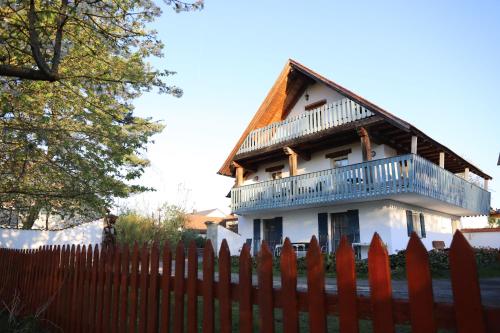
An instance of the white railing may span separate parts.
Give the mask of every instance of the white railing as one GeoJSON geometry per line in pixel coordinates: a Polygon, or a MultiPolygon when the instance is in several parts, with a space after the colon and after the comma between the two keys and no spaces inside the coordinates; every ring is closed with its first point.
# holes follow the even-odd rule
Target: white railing
{"type": "Polygon", "coordinates": [[[277,208],[282,208],[330,203],[344,201],[375,199],[401,193],[414,193],[433,198],[468,210],[477,214],[488,214],[490,202],[490,193],[479,187],[430,162],[419,156],[409,154],[395,157],[376,160],[312,173],[233,188],[231,192],[232,211],[238,213],[277,208]]]}
{"type": "Polygon", "coordinates": [[[325,105],[311,111],[307,111],[297,116],[289,118],[283,121],[274,123],[264,127],[256,129],[249,133],[245,140],[238,150],[237,154],[245,153],[287,141],[292,139],[311,134],[372,116],[374,114],[364,107],[349,99],[345,98],[331,104],[325,105]]]}

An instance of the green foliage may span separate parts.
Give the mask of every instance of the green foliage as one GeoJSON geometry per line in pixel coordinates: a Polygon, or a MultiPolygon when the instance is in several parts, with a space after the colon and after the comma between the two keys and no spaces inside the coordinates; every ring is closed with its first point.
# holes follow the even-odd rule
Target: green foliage
{"type": "Polygon", "coordinates": [[[488,223],[489,227],[500,227],[500,219],[498,218],[494,218],[496,217],[489,216],[488,219],[488,223]]]}
{"type": "MultiPolygon", "coordinates": [[[[143,172],[149,163],[143,154],[153,135],[161,131],[164,125],[134,115],[132,101],[143,93],[152,89],[179,97],[183,91],[166,83],[172,72],[152,68],[146,59],[162,56],[163,45],[156,32],[147,26],[161,15],[160,9],[153,0],[67,1],[23,1],[7,0],[0,8],[0,131],[0,168],[2,172],[0,179],[0,208],[12,209],[21,217],[24,228],[31,228],[42,209],[53,214],[86,216],[104,213],[105,208],[111,206],[114,198],[121,198],[150,189],[133,183],[143,172]]],[[[202,8],[202,1],[191,4],[173,0],[167,0],[167,4],[179,11],[202,8]]]]}
{"type": "Polygon", "coordinates": [[[135,212],[128,212],[119,216],[116,224],[117,238],[117,242],[122,245],[127,244],[132,247],[136,241],[140,245],[145,243],[149,245],[156,241],[162,247],[166,242],[173,247],[182,239],[190,236],[184,236],[185,232],[182,228],[184,225],[186,218],[184,211],[177,206],[169,205],[165,205],[162,209],[162,213],[158,219],[152,216],[145,216],[135,212]]]}

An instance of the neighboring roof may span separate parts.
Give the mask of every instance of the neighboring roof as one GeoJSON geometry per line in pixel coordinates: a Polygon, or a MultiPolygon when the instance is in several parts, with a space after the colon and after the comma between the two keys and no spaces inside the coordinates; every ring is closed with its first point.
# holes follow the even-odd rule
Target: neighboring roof
{"type": "Polygon", "coordinates": [[[187,220],[184,226],[185,229],[204,231],[207,229],[206,224],[206,222],[221,223],[224,219],[225,218],[212,217],[208,217],[204,215],[192,214],[187,214],[187,220]]]}
{"type": "Polygon", "coordinates": [[[199,215],[203,215],[207,216],[212,215],[213,217],[213,213],[215,213],[220,216],[215,216],[218,217],[225,217],[226,215],[221,209],[217,208],[212,208],[214,209],[210,209],[199,211],[193,211],[193,214],[199,215]]]}
{"type": "Polygon", "coordinates": [[[228,221],[233,221],[238,219],[235,215],[228,215],[224,217],[210,217],[196,213],[197,214],[187,214],[187,220],[184,226],[185,229],[201,231],[206,231],[207,228],[206,223],[211,222],[218,224],[228,221]]]}
{"type": "Polygon", "coordinates": [[[409,123],[381,108],[349,90],[326,78],[303,65],[291,59],[289,59],[268,94],[231,152],[218,172],[220,175],[232,176],[230,165],[248,134],[253,130],[285,119],[286,115],[290,108],[296,101],[296,97],[287,98],[290,91],[296,92],[298,91],[290,82],[297,79],[297,76],[291,75],[295,72],[300,73],[314,82],[320,82],[343,95],[383,117],[387,122],[404,131],[420,137],[436,146],[441,150],[448,154],[452,155],[463,164],[468,166],[472,172],[486,179],[491,179],[491,177],[450,149],[431,138],[409,123]]]}
{"type": "Polygon", "coordinates": [[[473,233],[492,232],[500,232],[500,227],[495,227],[497,228],[471,228],[461,229],[459,230],[463,233],[473,233]]]}

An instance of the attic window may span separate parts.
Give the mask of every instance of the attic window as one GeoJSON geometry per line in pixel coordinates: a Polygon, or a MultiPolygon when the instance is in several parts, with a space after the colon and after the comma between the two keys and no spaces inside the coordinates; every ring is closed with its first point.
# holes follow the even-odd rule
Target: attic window
{"type": "Polygon", "coordinates": [[[318,108],[326,104],[327,103],[326,99],[323,99],[312,103],[305,106],[305,111],[310,111],[314,109],[318,108]]]}

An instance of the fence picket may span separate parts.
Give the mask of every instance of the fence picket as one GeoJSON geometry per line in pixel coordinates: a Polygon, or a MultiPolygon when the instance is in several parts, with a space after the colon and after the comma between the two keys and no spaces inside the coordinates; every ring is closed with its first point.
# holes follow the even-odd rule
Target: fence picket
{"type": "Polygon", "coordinates": [[[104,267],[104,277],[103,300],[102,322],[101,324],[102,332],[110,332],[111,303],[112,293],[112,273],[115,251],[116,250],[110,247],[106,247],[106,251],[104,267]]]}
{"type": "Polygon", "coordinates": [[[89,331],[95,332],[97,328],[95,324],[96,322],[96,315],[97,293],[97,289],[98,267],[100,253],[99,250],[99,246],[96,245],[94,248],[92,264],[91,271],[91,275],[89,299],[89,315],[88,319],[89,327],[89,331]]]}
{"type": "Polygon", "coordinates": [[[215,328],[214,323],[214,250],[211,241],[207,239],[203,252],[203,280],[202,284],[203,304],[203,322],[202,327],[204,333],[213,333],[215,328]]]}
{"type": "Polygon", "coordinates": [[[230,333],[232,329],[232,318],[231,285],[231,257],[227,240],[223,239],[219,253],[219,272],[218,295],[219,300],[220,322],[220,333],[230,333]]]}
{"type": "Polygon", "coordinates": [[[82,323],[80,332],[84,333],[91,331],[90,323],[88,319],[90,314],[89,308],[90,308],[91,287],[92,271],[92,261],[93,249],[91,244],[87,248],[85,265],[84,272],[84,278],[82,294],[83,294],[83,308],[81,316],[81,323],[82,323]]]}
{"type": "Polygon", "coordinates": [[[140,282],[139,293],[139,314],[138,333],[146,333],[147,327],[147,314],[148,292],[148,287],[149,265],[149,253],[148,248],[146,243],[144,243],[141,250],[140,263],[139,284],[140,282]]]}
{"type": "Polygon", "coordinates": [[[309,327],[312,332],[317,332],[319,333],[327,331],[325,294],[325,278],[324,273],[323,258],[319,244],[315,236],[313,236],[309,245],[309,248],[306,255],[306,260],[308,269],[307,271],[308,301],[309,323],[309,327]]]}
{"type": "Polygon", "coordinates": [[[452,287],[455,313],[455,317],[460,333],[471,332],[475,332],[479,333],[486,332],[481,302],[481,296],[475,255],[473,250],[461,232],[457,230],[454,235],[450,248],[449,258],[450,264],[452,287]]]}
{"type": "Polygon", "coordinates": [[[138,287],[138,281],[139,259],[139,248],[137,243],[134,243],[131,259],[130,285],[130,289],[129,302],[130,306],[129,309],[129,313],[128,332],[135,333],[137,324],[137,309],[138,287]]]}
{"type": "Polygon", "coordinates": [[[125,333],[127,326],[127,315],[129,292],[128,288],[129,286],[129,279],[128,279],[130,267],[130,259],[129,248],[126,243],[121,251],[122,255],[121,271],[120,284],[120,304],[119,308],[118,331],[121,333],[125,333]]]}
{"type": "Polygon", "coordinates": [[[252,266],[250,252],[250,245],[246,243],[242,248],[239,259],[239,289],[238,287],[239,295],[239,326],[241,333],[251,333],[253,330],[253,316],[252,293],[252,266]]]}
{"type": "Polygon", "coordinates": [[[168,333],[170,330],[170,288],[171,266],[171,256],[170,245],[167,243],[165,243],[163,248],[162,259],[162,265],[161,288],[161,302],[160,325],[160,333],[168,333]]]}
{"type": "Polygon", "coordinates": [[[119,310],[120,282],[121,274],[120,267],[121,269],[121,258],[122,254],[119,247],[115,247],[114,254],[114,258],[112,276],[112,286],[111,315],[111,329],[110,329],[112,333],[118,333],[118,326],[119,322],[118,318],[119,310]]]}
{"type": "Polygon", "coordinates": [[[197,301],[198,299],[197,294],[198,266],[198,261],[196,245],[193,239],[189,245],[188,252],[188,265],[187,288],[187,330],[189,333],[193,333],[198,331],[197,301]]]}
{"type": "Polygon", "coordinates": [[[66,288],[65,306],[63,318],[64,318],[64,324],[63,328],[70,333],[71,329],[72,310],[73,308],[72,304],[73,300],[73,282],[75,262],[75,254],[76,248],[74,244],[71,247],[69,255],[68,271],[66,283],[66,288]]]}
{"type": "Polygon", "coordinates": [[[341,333],[359,333],[359,328],[357,302],[355,263],[354,251],[346,236],[342,236],[339,246],[335,254],[337,278],[339,313],[339,328],[341,333]]]}
{"type": "Polygon", "coordinates": [[[173,329],[174,333],[184,333],[184,278],[185,260],[184,247],[182,243],[183,242],[179,242],[176,249],[175,266],[174,298],[174,312],[173,329]]]}
{"type": "Polygon", "coordinates": [[[273,291],[272,254],[267,242],[263,241],[258,256],[258,275],[259,291],[258,295],[259,315],[260,313],[259,320],[260,331],[264,333],[274,333],[274,308],[273,291]]]}
{"type": "Polygon", "coordinates": [[[158,284],[159,276],[159,253],[158,244],[155,242],[151,248],[150,263],[149,291],[148,296],[148,320],[147,329],[148,333],[156,333],[158,330],[158,314],[159,298],[158,300],[159,288],[158,284]]]}
{"type": "Polygon", "coordinates": [[[77,296],[75,307],[76,316],[75,317],[75,332],[79,332],[82,331],[84,304],[84,300],[86,295],[84,293],[84,288],[86,268],[86,256],[87,252],[85,244],[81,248],[79,264],[78,280],[77,287],[77,296]]]}
{"type": "Polygon", "coordinates": [[[434,305],[432,283],[428,254],[426,249],[415,232],[412,232],[406,251],[406,266],[408,286],[412,332],[419,333],[429,333],[436,332],[435,320],[433,311],[434,305]]]}
{"type": "Polygon", "coordinates": [[[283,315],[283,331],[290,333],[294,333],[299,332],[299,324],[297,294],[297,260],[295,252],[291,244],[290,240],[286,238],[282,249],[280,258],[281,278],[282,293],[283,315]]]}
{"type": "Polygon", "coordinates": [[[392,311],[392,293],[388,255],[386,249],[379,236],[378,233],[375,233],[370,244],[368,255],[368,268],[370,289],[370,293],[373,315],[373,329],[375,333],[394,333],[394,325],[392,311]]]}

